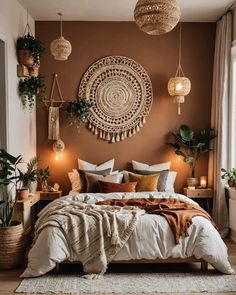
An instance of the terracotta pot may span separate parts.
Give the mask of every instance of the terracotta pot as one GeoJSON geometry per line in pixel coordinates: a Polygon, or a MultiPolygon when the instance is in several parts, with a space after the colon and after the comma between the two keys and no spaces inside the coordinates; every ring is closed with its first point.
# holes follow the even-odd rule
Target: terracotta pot
{"type": "Polygon", "coordinates": [[[17,195],[17,199],[20,200],[24,200],[28,199],[29,193],[29,189],[27,188],[20,188],[22,189],[18,189],[16,193],[17,195]]]}
{"type": "Polygon", "coordinates": [[[187,183],[188,187],[197,187],[199,183],[198,178],[194,177],[191,177],[187,178],[187,183]]]}
{"type": "Polygon", "coordinates": [[[38,77],[39,71],[39,66],[35,65],[31,66],[33,67],[28,68],[29,72],[29,75],[34,77],[38,77]]]}
{"type": "Polygon", "coordinates": [[[13,221],[10,227],[1,227],[0,225],[0,269],[11,269],[17,267],[23,263],[24,262],[25,250],[26,250],[25,243],[25,238],[24,231],[22,223],[17,221],[13,221]]]}
{"type": "Polygon", "coordinates": [[[236,184],[235,181],[231,180],[228,180],[228,183],[229,187],[235,187],[236,184]]]}
{"type": "Polygon", "coordinates": [[[34,62],[34,57],[32,56],[30,51],[29,50],[21,49],[23,50],[18,50],[18,62],[22,65],[27,66],[25,67],[29,67],[33,66],[34,62]]]}

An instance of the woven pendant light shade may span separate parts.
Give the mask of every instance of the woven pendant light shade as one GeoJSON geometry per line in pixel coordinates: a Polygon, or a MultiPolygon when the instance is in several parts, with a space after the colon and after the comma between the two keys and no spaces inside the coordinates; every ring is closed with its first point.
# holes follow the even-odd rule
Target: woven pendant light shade
{"type": "Polygon", "coordinates": [[[191,89],[191,83],[189,79],[190,78],[185,77],[181,64],[181,52],[182,48],[181,45],[182,39],[181,22],[179,25],[179,62],[175,77],[170,78],[168,82],[168,91],[170,95],[174,97],[175,101],[178,105],[178,115],[182,114],[181,113],[180,105],[185,102],[185,96],[189,94],[191,89]]]}
{"type": "Polygon", "coordinates": [[[140,29],[146,33],[152,35],[159,35],[164,34],[169,32],[176,26],[180,19],[181,14],[179,5],[178,0],[139,0],[136,5],[134,12],[134,17],[135,21],[140,29]]]}
{"type": "Polygon", "coordinates": [[[60,26],[61,36],[57,39],[53,40],[50,45],[50,50],[52,55],[54,56],[55,60],[59,60],[62,61],[67,60],[72,51],[72,47],[69,41],[65,39],[62,35],[62,13],[58,13],[58,14],[60,17],[60,26]]]}

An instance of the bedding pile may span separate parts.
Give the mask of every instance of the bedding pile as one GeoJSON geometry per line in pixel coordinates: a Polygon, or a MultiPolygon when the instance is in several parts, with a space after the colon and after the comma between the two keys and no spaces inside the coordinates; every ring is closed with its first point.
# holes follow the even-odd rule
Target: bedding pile
{"type": "Polygon", "coordinates": [[[214,266],[219,271],[226,274],[233,274],[234,272],[228,260],[227,248],[216,229],[208,218],[201,216],[192,216],[192,224],[189,224],[187,237],[181,235],[177,244],[172,230],[166,218],[160,215],[144,213],[141,209],[134,207],[122,207],[102,205],[95,205],[100,201],[115,199],[124,201],[124,199],[155,199],[178,200],[184,203],[200,207],[192,200],[182,195],[159,192],[140,192],[138,193],[86,193],[63,197],[52,202],[40,213],[36,228],[36,234],[34,244],[29,253],[27,268],[21,277],[33,277],[43,275],[55,267],[56,263],[60,263],[66,260],[82,262],[86,273],[103,273],[110,261],[138,260],[143,259],[149,260],[173,258],[185,258],[194,256],[198,259],[203,259],[214,266]],[[99,251],[103,252],[99,258],[99,251]]]}
{"type": "Polygon", "coordinates": [[[171,198],[169,199],[153,199],[142,198],[138,199],[131,199],[113,200],[109,200],[101,201],[96,204],[101,205],[106,205],[123,207],[126,206],[134,206],[139,208],[145,210],[146,213],[151,214],[161,215],[166,219],[170,226],[174,235],[176,245],[180,243],[180,236],[188,237],[188,229],[192,223],[192,218],[196,216],[201,216],[206,218],[214,224],[213,220],[209,214],[204,210],[197,205],[193,204],[187,203],[183,201],[171,198]]]}

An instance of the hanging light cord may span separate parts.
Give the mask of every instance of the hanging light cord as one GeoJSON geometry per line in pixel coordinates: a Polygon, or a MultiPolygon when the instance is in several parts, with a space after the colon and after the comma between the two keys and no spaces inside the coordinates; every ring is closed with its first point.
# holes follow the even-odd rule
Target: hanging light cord
{"type": "Polygon", "coordinates": [[[178,77],[182,77],[180,76],[184,77],[184,73],[181,65],[182,51],[182,31],[181,22],[179,22],[179,62],[176,74],[175,76],[178,77]]]}
{"type": "Polygon", "coordinates": [[[62,37],[62,14],[60,11],[58,14],[60,17],[60,37],[62,37]]]}

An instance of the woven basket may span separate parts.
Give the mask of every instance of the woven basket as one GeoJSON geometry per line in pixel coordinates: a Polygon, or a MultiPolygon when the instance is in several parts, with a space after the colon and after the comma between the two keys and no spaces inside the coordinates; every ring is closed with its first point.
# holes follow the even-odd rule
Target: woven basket
{"type": "Polygon", "coordinates": [[[14,221],[11,226],[7,227],[0,227],[0,269],[11,269],[17,267],[23,263],[25,254],[25,239],[23,227],[22,223],[18,222],[19,221],[14,221]]]}

